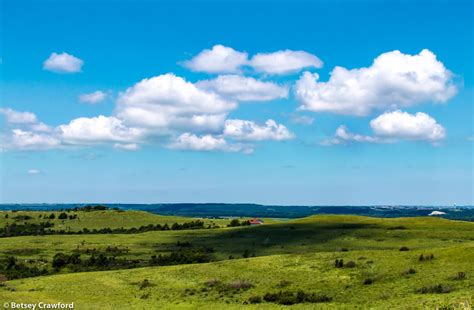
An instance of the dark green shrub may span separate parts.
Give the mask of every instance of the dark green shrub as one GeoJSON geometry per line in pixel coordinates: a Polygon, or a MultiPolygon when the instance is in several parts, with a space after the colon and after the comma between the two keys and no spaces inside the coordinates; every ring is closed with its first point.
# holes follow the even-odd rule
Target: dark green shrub
{"type": "Polygon", "coordinates": [[[139,286],[140,290],[142,290],[146,288],[151,286],[151,284],[149,280],[148,279],[144,279],[140,284],[139,286]]]}
{"type": "Polygon", "coordinates": [[[292,283],[291,281],[285,280],[281,280],[276,286],[276,287],[281,288],[282,288],[286,287],[292,283]]]}
{"type": "Polygon", "coordinates": [[[419,257],[419,261],[429,261],[434,259],[434,254],[432,254],[425,256],[422,254],[419,257]]]}
{"type": "Polygon", "coordinates": [[[262,302],[262,298],[259,296],[251,296],[248,300],[249,303],[252,304],[257,304],[262,302]]]}
{"type": "Polygon", "coordinates": [[[241,226],[241,224],[239,220],[237,219],[232,219],[230,223],[226,226],[231,227],[236,227],[241,226]]]}
{"type": "Polygon", "coordinates": [[[386,229],[388,230],[403,230],[408,229],[404,226],[393,226],[395,227],[390,227],[386,229]]]}
{"type": "Polygon", "coordinates": [[[302,298],[296,294],[295,294],[291,292],[280,292],[278,297],[276,301],[276,303],[283,305],[292,305],[298,303],[298,297],[302,298]]]}
{"type": "Polygon", "coordinates": [[[354,261],[350,261],[348,262],[343,266],[347,268],[352,268],[356,267],[356,263],[354,261]]]}
{"type": "Polygon", "coordinates": [[[54,268],[59,269],[64,267],[68,264],[69,260],[69,256],[63,253],[58,253],[53,257],[52,266],[54,268]]]}
{"type": "Polygon", "coordinates": [[[332,297],[325,295],[321,295],[311,294],[306,297],[306,301],[308,302],[315,303],[329,302],[332,301],[332,297]]]}
{"type": "Polygon", "coordinates": [[[238,280],[227,284],[226,287],[231,290],[246,290],[252,287],[253,286],[249,281],[243,280],[238,280]]]}
{"type": "Polygon", "coordinates": [[[458,272],[453,278],[453,280],[462,280],[466,279],[466,273],[464,272],[458,272]]]}
{"type": "Polygon", "coordinates": [[[409,248],[405,246],[403,246],[398,250],[401,251],[409,251],[409,248]]]}
{"type": "Polygon", "coordinates": [[[207,286],[210,287],[214,287],[220,284],[221,283],[219,279],[212,279],[205,282],[206,287],[207,286]]]}
{"type": "Polygon", "coordinates": [[[288,291],[281,291],[277,293],[266,293],[263,298],[267,302],[271,302],[283,305],[291,305],[301,303],[317,303],[328,302],[332,301],[332,297],[325,295],[320,295],[313,293],[308,293],[304,291],[300,290],[296,292],[288,291]]]}
{"type": "Polygon", "coordinates": [[[451,292],[453,290],[452,287],[445,285],[441,284],[437,284],[437,285],[430,286],[426,286],[416,290],[417,293],[424,294],[442,294],[451,292]]]}
{"type": "Polygon", "coordinates": [[[263,298],[265,301],[270,302],[275,302],[277,299],[277,294],[273,293],[266,293],[263,298]]]}
{"type": "Polygon", "coordinates": [[[375,281],[371,278],[366,278],[363,282],[364,285],[370,285],[375,281]]]}
{"type": "Polygon", "coordinates": [[[407,270],[402,272],[402,275],[415,274],[416,272],[416,270],[412,268],[410,268],[407,270]]]}
{"type": "Polygon", "coordinates": [[[32,219],[32,217],[28,215],[16,215],[18,216],[14,216],[13,219],[17,221],[26,221],[32,219]]]}

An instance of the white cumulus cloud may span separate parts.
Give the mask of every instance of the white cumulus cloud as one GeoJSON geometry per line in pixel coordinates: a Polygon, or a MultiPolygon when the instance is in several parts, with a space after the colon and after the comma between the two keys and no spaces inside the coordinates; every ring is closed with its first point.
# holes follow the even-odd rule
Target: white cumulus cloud
{"type": "Polygon", "coordinates": [[[95,104],[102,102],[106,97],[106,93],[98,90],[99,91],[91,92],[93,93],[81,94],[79,97],[79,101],[82,102],[86,103],[95,104]]]}
{"type": "Polygon", "coordinates": [[[245,77],[237,75],[221,75],[214,79],[210,80],[204,80],[197,83],[198,87],[203,89],[212,91],[217,93],[223,97],[239,101],[267,101],[282,98],[287,98],[288,94],[288,87],[283,86],[270,82],[261,81],[251,77],[245,77]]]}
{"type": "Polygon", "coordinates": [[[344,144],[352,142],[369,143],[377,143],[382,141],[377,137],[365,135],[357,134],[353,133],[348,130],[347,126],[341,124],[336,130],[333,138],[327,139],[322,142],[323,145],[335,145],[344,144]]]}
{"type": "Polygon", "coordinates": [[[283,50],[271,53],[259,53],[253,56],[249,63],[256,71],[271,74],[285,74],[297,72],[302,69],[311,67],[316,68],[320,68],[323,66],[323,62],[315,55],[302,51],[283,50]]]}
{"type": "Polygon", "coordinates": [[[57,126],[58,135],[62,141],[69,144],[88,145],[111,142],[135,142],[140,140],[145,133],[143,129],[125,126],[121,120],[114,117],[108,117],[100,115],[100,116],[89,118],[83,117],[72,120],[69,124],[57,126]]]}
{"type": "Polygon", "coordinates": [[[169,148],[174,149],[184,150],[205,151],[214,151],[235,152],[239,152],[250,153],[253,151],[250,147],[238,144],[231,144],[226,141],[223,137],[217,137],[209,134],[200,136],[194,134],[188,133],[183,133],[174,141],[168,145],[169,148]]]}
{"type": "Polygon", "coordinates": [[[237,119],[230,119],[226,120],[224,130],[224,136],[230,137],[237,140],[257,141],[268,140],[272,140],[279,141],[292,139],[294,136],[284,125],[278,124],[272,119],[267,120],[263,125],[256,124],[254,121],[243,120],[237,119]]]}
{"type": "Polygon", "coordinates": [[[23,112],[14,110],[10,108],[0,108],[0,113],[4,115],[8,123],[13,124],[30,124],[38,122],[37,118],[35,114],[30,112],[23,112]]]}
{"type": "Polygon", "coordinates": [[[48,133],[41,133],[19,129],[13,129],[10,136],[6,137],[7,142],[6,143],[5,148],[8,149],[33,150],[42,150],[56,148],[61,145],[61,141],[54,136],[48,133]]]}
{"type": "Polygon", "coordinates": [[[370,122],[370,125],[376,135],[386,138],[409,140],[424,140],[432,142],[438,141],[444,139],[446,135],[444,127],[437,123],[436,120],[425,113],[419,112],[414,115],[399,110],[391,112],[386,112],[370,122]]]}
{"type": "Polygon", "coordinates": [[[119,143],[115,143],[114,146],[114,148],[123,150],[132,151],[138,150],[141,147],[136,143],[129,143],[125,144],[119,143]]]}
{"type": "Polygon", "coordinates": [[[117,117],[134,126],[139,126],[166,130],[175,129],[212,130],[218,130],[222,125],[229,111],[236,108],[237,104],[233,101],[227,100],[214,93],[197,88],[194,84],[186,81],[182,78],[171,74],[166,74],[142,80],[119,95],[118,104],[116,111],[117,117]]]}
{"type": "Polygon", "coordinates": [[[53,52],[48,59],[44,61],[43,65],[43,69],[46,70],[58,73],[73,73],[80,72],[84,63],[84,61],[74,56],[64,52],[60,54],[53,52]]]}
{"type": "Polygon", "coordinates": [[[206,49],[201,52],[190,60],[183,62],[184,66],[193,71],[199,72],[216,73],[235,73],[240,71],[240,67],[248,62],[248,53],[236,51],[232,48],[221,45],[214,45],[211,50],[206,49]]]}
{"type": "Polygon", "coordinates": [[[338,127],[333,137],[322,142],[323,145],[332,145],[343,144],[351,142],[380,143],[391,143],[399,141],[425,141],[435,145],[446,137],[446,132],[445,128],[436,122],[437,121],[425,113],[419,112],[413,115],[399,110],[384,113],[371,121],[370,126],[375,135],[361,135],[350,132],[346,126],[342,125],[338,127]]]}
{"type": "Polygon", "coordinates": [[[26,172],[30,175],[35,175],[40,174],[40,171],[36,169],[31,169],[26,172]]]}
{"type": "Polygon", "coordinates": [[[46,132],[51,131],[51,128],[47,125],[39,121],[37,117],[34,113],[26,111],[17,111],[10,108],[0,108],[0,114],[4,115],[8,125],[11,127],[26,129],[36,132],[46,132]]]}
{"type": "Polygon", "coordinates": [[[349,70],[342,67],[335,67],[328,82],[319,82],[319,74],[304,72],[296,84],[295,93],[300,103],[300,109],[305,110],[362,116],[370,114],[373,110],[406,107],[428,101],[439,102],[445,102],[456,94],[457,89],[453,82],[453,75],[436,57],[431,51],[426,49],[415,55],[409,55],[396,51],[385,53],[377,57],[370,67],[349,70]]]}

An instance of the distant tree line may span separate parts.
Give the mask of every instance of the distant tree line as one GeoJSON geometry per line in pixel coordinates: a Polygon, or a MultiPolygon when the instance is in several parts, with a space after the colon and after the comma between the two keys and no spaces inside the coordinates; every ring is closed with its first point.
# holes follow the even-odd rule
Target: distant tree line
{"type": "Polygon", "coordinates": [[[0,228],[0,237],[26,236],[29,235],[61,235],[65,234],[69,235],[76,234],[132,234],[153,231],[176,230],[201,229],[207,229],[214,228],[217,226],[206,225],[202,220],[197,220],[193,221],[187,222],[181,224],[179,223],[174,223],[170,226],[166,223],[163,225],[159,224],[153,225],[154,224],[144,225],[137,228],[134,227],[130,228],[110,228],[92,229],[84,228],[78,231],[62,230],[53,230],[54,223],[49,222],[31,223],[26,222],[23,224],[12,223],[0,228]]]}
{"type": "Polygon", "coordinates": [[[29,266],[12,256],[9,256],[4,259],[0,261],[0,279],[2,276],[9,280],[30,277],[34,277],[48,274],[48,269],[41,269],[35,266],[29,266]]]}
{"type": "Polygon", "coordinates": [[[226,226],[228,227],[232,227],[245,226],[249,226],[250,224],[251,223],[247,220],[243,221],[242,222],[237,219],[232,219],[230,223],[226,226]]]}
{"type": "Polygon", "coordinates": [[[121,269],[127,269],[141,267],[189,264],[212,262],[215,258],[214,253],[214,249],[209,247],[191,247],[189,248],[181,248],[168,254],[152,255],[149,260],[143,259],[131,259],[116,257],[116,252],[107,250],[103,252],[97,251],[92,251],[92,255],[82,256],[76,251],[70,254],[60,252],[55,254],[49,266],[46,261],[40,260],[43,266],[41,269],[36,266],[32,266],[24,261],[20,261],[12,255],[0,260],[0,278],[4,277],[8,280],[46,275],[60,272],[65,269],[71,272],[98,271],[121,269]]]}
{"type": "Polygon", "coordinates": [[[76,207],[68,209],[63,210],[66,211],[82,211],[87,212],[96,211],[115,210],[121,210],[117,208],[112,208],[112,209],[106,206],[102,205],[85,205],[87,206],[80,207],[76,207]]]}

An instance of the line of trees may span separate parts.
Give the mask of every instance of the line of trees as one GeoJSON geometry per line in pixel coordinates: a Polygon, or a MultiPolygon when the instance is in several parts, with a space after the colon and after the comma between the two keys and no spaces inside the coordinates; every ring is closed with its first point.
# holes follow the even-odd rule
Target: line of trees
{"type": "Polygon", "coordinates": [[[78,231],[55,230],[51,229],[55,224],[50,222],[32,223],[17,224],[17,223],[8,224],[4,227],[0,229],[0,237],[26,236],[29,235],[47,235],[80,234],[130,234],[147,232],[152,231],[177,230],[200,229],[209,229],[217,226],[206,225],[201,219],[189,222],[181,223],[173,223],[170,227],[167,223],[163,225],[159,224],[154,225],[150,224],[145,226],[143,225],[137,228],[134,227],[130,228],[110,228],[92,229],[84,228],[78,231]]]}
{"type": "Polygon", "coordinates": [[[92,255],[82,256],[77,251],[70,254],[60,252],[55,254],[49,266],[46,261],[41,260],[40,268],[36,265],[32,265],[35,261],[28,262],[19,260],[12,255],[0,260],[0,278],[6,278],[8,280],[46,275],[60,272],[65,269],[71,272],[96,271],[156,266],[203,263],[215,261],[214,249],[209,247],[192,247],[190,248],[182,248],[168,254],[152,255],[149,260],[143,259],[130,259],[117,257],[114,252],[111,256],[108,251],[102,252],[92,252],[92,255]]]}

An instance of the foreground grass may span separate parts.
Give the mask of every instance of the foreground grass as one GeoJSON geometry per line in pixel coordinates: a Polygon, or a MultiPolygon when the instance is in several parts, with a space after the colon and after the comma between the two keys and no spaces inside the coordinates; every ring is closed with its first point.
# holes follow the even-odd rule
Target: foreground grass
{"type": "MultiPolygon", "coordinates": [[[[156,231],[138,234],[58,235],[0,238],[0,256],[15,255],[25,261],[49,260],[58,252],[70,253],[75,250],[98,249],[114,246],[128,249],[122,256],[128,258],[148,259],[153,255],[175,251],[177,242],[187,242],[197,247],[203,246],[215,248],[215,263],[143,268],[123,270],[61,274],[9,281],[0,287],[0,301],[31,302],[75,302],[76,309],[103,309],[200,308],[213,309],[249,307],[259,309],[285,307],[272,302],[246,304],[252,296],[262,298],[265,294],[283,291],[314,293],[332,298],[329,302],[315,304],[301,303],[292,307],[306,309],[322,308],[341,309],[367,308],[388,309],[413,309],[447,307],[471,309],[474,299],[474,223],[432,218],[408,218],[384,219],[355,216],[340,216],[324,215],[289,221],[268,221],[262,226],[175,231],[156,231]],[[355,268],[335,268],[335,259],[355,262],[355,268]],[[418,261],[421,254],[435,256],[432,260],[418,261]],[[231,289],[236,284],[245,283],[243,289],[231,289]],[[242,259],[244,251],[255,257],[242,259]],[[454,279],[461,272],[466,276],[461,279],[454,279]],[[443,293],[436,293],[439,284],[443,293]],[[420,294],[423,288],[431,293],[420,294]],[[399,251],[405,246],[408,251],[399,251]],[[214,286],[206,282],[219,284],[214,286]]],[[[103,222],[85,223],[100,228],[110,224],[111,218],[125,215],[129,212],[104,211],[103,222]]],[[[133,218],[117,219],[134,227],[139,226],[133,218]]],[[[184,222],[191,219],[182,217],[184,222]]]]}
{"type": "MultiPolygon", "coordinates": [[[[187,265],[101,272],[68,274],[10,281],[0,291],[0,300],[23,302],[69,302],[74,301],[77,309],[104,309],[197,308],[204,307],[208,309],[237,308],[256,308],[260,309],[281,307],[273,303],[264,302],[256,305],[243,305],[252,296],[262,296],[266,293],[284,290],[301,290],[328,295],[334,299],[330,302],[318,305],[325,308],[342,309],[367,308],[392,309],[401,308],[408,309],[434,308],[438,306],[454,306],[460,308],[474,303],[474,268],[472,262],[474,255],[474,245],[464,245],[428,251],[434,254],[435,260],[424,262],[417,261],[420,252],[380,251],[354,251],[350,252],[277,255],[196,265],[187,265]],[[253,285],[247,290],[219,292],[205,284],[211,280],[218,280],[225,284],[241,280],[247,281],[253,285]],[[416,291],[422,287],[431,286],[441,284],[453,289],[449,294],[421,294],[416,291]],[[357,263],[355,268],[334,268],[334,260],[339,258],[357,263]],[[454,280],[454,276],[462,270],[469,276],[463,280],[454,280]],[[371,285],[363,284],[366,278],[374,279],[371,285]],[[139,288],[145,279],[150,283],[147,287],[139,288]],[[413,274],[403,274],[410,268],[417,271],[413,274]],[[280,286],[286,282],[284,289],[280,286]]],[[[292,307],[312,309],[315,304],[297,304],[292,307]]]]}

